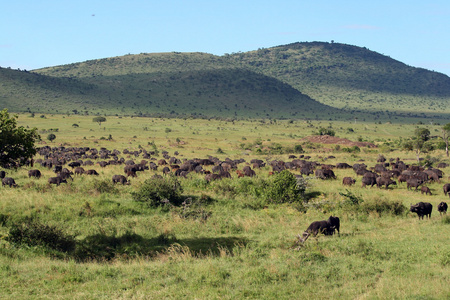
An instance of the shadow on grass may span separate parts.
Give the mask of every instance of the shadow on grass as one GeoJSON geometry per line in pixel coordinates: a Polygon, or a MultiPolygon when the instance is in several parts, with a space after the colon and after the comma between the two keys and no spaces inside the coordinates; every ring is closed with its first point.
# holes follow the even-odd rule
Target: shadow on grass
{"type": "Polygon", "coordinates": [[[77,242],[76,249],[69,255],[80,261],[92,260],[103,261],[107,261],[119,257],[129,257],[144,256],[153,257],[160,253],[166,253],[173,245],[178,245],[189,251],[194,257],[199,257],[205,255],[219,256],[224,251],[232,255],[236,245],[246,245],[248,241],[244,238],[238,237],[198,238],[184,239],[179,240],[174,236],[162,234],[157,237],[148,239],[134,233],[126,233],[119,237],[100,234],[89,236],[82,240],[77,242]]]}
{"type": "Polygon", "coordinates": [[[318,191],[312,191],[314,192],[305,193],[304,197],[306,201],[308,201],[315,198],[319,197],[322,193],[318,191]]]}

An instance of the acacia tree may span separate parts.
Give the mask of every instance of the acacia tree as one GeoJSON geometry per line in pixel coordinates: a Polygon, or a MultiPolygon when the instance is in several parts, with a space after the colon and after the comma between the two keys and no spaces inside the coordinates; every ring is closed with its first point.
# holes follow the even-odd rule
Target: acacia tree
{"type": "Polygon", "coordinates": [[[9,168],[23,165],[29,159],[33,157],[36,153],[36,149],[34,145],[35,141],[41,137],[37,133],[37,128],[27,129],[22,126],[17,127],[17,115],[10,117],[7,109],[0,111],[0,165],[5,168],[9,168]]]}
{"type": "Polygon", "coordinates": [[[101,123],[106,121],[106,118],[105,117],[97,116],[99,117],[94,117],[92,121],[95,122],[96,122],[100,125],[98,126],[101,126],[101,123]]]}
{"type": "Polygon", "coordinates": [[[443,136],[442,137],[445,142],[446,148],[445,147],[446,152],[446,156],[449,157],[449,145],[450,127],[450,123],[447,123],[447,124],[443,126],[442,131],[443,136]]]}

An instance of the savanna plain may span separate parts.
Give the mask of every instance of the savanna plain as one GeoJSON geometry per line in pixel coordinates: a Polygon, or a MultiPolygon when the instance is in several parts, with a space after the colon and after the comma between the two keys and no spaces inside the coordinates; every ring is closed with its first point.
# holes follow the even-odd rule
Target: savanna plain
{"type": "MultiPolygon", "coordinates": [[[[432,136],[440,136],[442,125],[346,121],[174,119],[153,118],[107,117],[105,122],[93,122],[93,117],[74,115],[38,115],[20,114],[18,125],[38,129],[42,139],[36,147],[80,147],[116,149],[125,160],[142,161],[142,149],[153,153],[147,161],[156,163],[165,154],[178,160],[215,157],[222,161],[244,159],[236,166],[239,170],[248,165],[255,171],[256,177],[238,177],[235,169],[230,172],[232,177],[208,182],[203,174],[191,172],[185,177],[164,176],[161,169],[138,172],[136,177],[129,177],[130,185],[112,184],[112,175],[124,174],[124,164],[102,167],[93,160],[98,176],[72,175],[73,179],[58,186],[48,184],[48,178],[56,175],[52,170],[36,163],[33,168],[42,171],[39,179],[27,177],[30,167],[4,171],[18,183],[16,188],[2,187],[0,199],[0,298],[5,299],[323,299],[450,299],[450,246],[448,237],[450,217],[438,215],[437,204],[449,200],[441,188],[449,179],[450,167],[442,168],[444,175],[440,182],[426,183],[433,195],[426,195],[414,190],[407,190],[405,182],[385,188],[361,187],[361,178],[351,169],[334,169],[337,179],[321,180],[312,175],[303,176],[301,200],[292,201],[271,201],[282,173],[270,175],[269,161],[293,161],[293,157],[310,156],[308,160],[330,165],[364,163],[369,167],[375,166],[379,157],[399,159],[408,164],[417,164],[416,152],[404,150],[401,144],[419,127],[428,128],[432,136]],[[340,234],[311,237],[303,244],[297,244],[298,238],[312,221],[327,219],[331,215],[340,217],[340,234]],[[153,187],[156,180],[176,190],[179,203],[166,202],[156,206],[135,197],[153,187]],[[346,144],[321,144],[305,139],[318,133],[321,128],[331,129],[339,138],[372,143],[377,147],[353,146],[346,144]],[[421,201],[433,204],[432,218],[420,220],[409,209],[410,205],[421,201]],[[356,178],[355,186],[343,186],[342,179],[347,176],[356,178]],[[267,163],[263,168],[253,168],[251,159],[259,159],[267,163]],[[51,141],[46,138],[51,132],[57,137],[51,141]],[[153,179],[157,173],[163,179],[153,179]]],[[[443,149],[420,154],[422,163],[450,162],[443,149]]],[[[300,170],[289,170],[291,174],[300,175],[300,170]]],[[[45,158],[37,154],[35,160],[45,158]]]]}

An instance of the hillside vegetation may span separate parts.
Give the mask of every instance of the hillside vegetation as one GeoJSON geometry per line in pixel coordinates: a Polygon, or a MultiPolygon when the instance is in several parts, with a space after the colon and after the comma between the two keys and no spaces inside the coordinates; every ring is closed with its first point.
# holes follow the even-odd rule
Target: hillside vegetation
{"type": "Polygon", "coordinates": [[[202,53],[147,53],[100,59],[36,70],[32,73],[0,68],[0,105],[8,108],[12,111],[24,111],[62,113],[73,112],[79,113],[160,116],[190,116],[240,118],[244,117],[276,118],[347,119],[356,117],[374,119],[393,120],[397,117],[446,118],[450,110],[446,104],[450,97],[450,78],[443,74],[409,66],[388,57],[361,47],[335,43],[312,42],[292,44],[242,53],[237,53],[218,56],[202,53]]]}

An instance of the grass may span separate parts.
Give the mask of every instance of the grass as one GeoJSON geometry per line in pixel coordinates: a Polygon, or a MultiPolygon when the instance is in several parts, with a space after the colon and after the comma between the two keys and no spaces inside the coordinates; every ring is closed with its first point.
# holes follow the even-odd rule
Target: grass
{"type": "MultiPolygon", "coordinates": [[[[315,298],[376,298],[403,299],[422,298],[445,299],[450,296],[448,285],[450,253],[448,249],[448,218],[440,217],[436,210],[437,204],[447,200],[440,188],[449,180],[428,185],[433,192],[433,196],[423,196],[419,192],[407,191],[405,184],[388,189],[361,188],[361,179],[351,170],[335,170],[338,180],[326,181],[310,178],[306,192],[310,197],[305,213],[294,204],[276,204],[264,202],[264,197],[256,192],[262,181],[269,180],[269,166],[256,171],[258,178],[234,178],[217,182],[206,183],[202,175],[190,174],[187,179],[180,178],[184,196],[194,201],[204,199],[190,209],[161,207],[153,208],[133,200],[132,194],[150,177],[161,172],[148,170],[131,179],[131,186],[116,185],[110,192],[98,190],[99,182],[110,182],[112,174],[123,174],[123,166],[109,166],[102,168],[96,165],[99,177],[77,176],[66,185],[48,186],[46,179],[54,173],[37,165],[43,175],[41,179],[28,179],[27,168],[6,171],[19,185],[17,189],[2,188],[0,207],[0,298],[68,298],[72,299],[101,298],[219,298],[232,299],[315,298]],[[76,247],[75,251],[63,252],[41,245],[35,246],[13,243],[8,238],[12,224],[21,224],[30,219],[61,230],[61,234],[75,237],[76,247]],[[313,221],[327,219],[330,214],[341,218],[341,235],[312,237],[297,251],[296,238],[313,221]],[[432,202],[434,209],[431,219],[422,221],[407,211],[397,213],[389,209],[399,203],[406,207],[420,201],[432,202]],[[354,187],[343,187],[340,180],[347,175],[358,179],[354,187]],[[346,204],[348,193],[362,199],[359,208],[346,204]]],[[[43,129],[58,128],[55,142],[44,142],[51,146],[83,146],[123,150],[144,148],[150,150],[154,144],[160,152],[167,150],[171,156],[177,150],[180,158],[217,156],[221,159],[251,158],[288,160],[289,153],[258,152],[260,148],[277,143],[287,150],[299,142],[312,160],[333,164],[344,161],[353,164],[364,158],[366,165],[373,166],[381,150],[363,148],[361,152],[354,154],[339,151],[332,145],[310,145],[300,140],[327,123],[281,122],[244,121],[237,123],[213,120],[122,118],[109,118],[100,126],[89,117],[51,115],[41,118],[20,115],[19,124],[43,129]],[[99,139],[110,134],[113,141],[99,139]],[[248,144],[248,150],[242,149],[241,143],[248,144]],[[221,148],[224,153],[219,155],[216,148],[221,148]],[[324,159],[332,154],[335,158],[324,159]]],[[[332,122],[337,136],[355,140],[358,136],[380,144],[413,134],[416,125],[332,122]],[[353,134],[346,129],[352,126],[353,134]]],[[[409,163],[414,163],[415,153],[396,150],[384,153],[386,157],[399,157],[409,163]]],[[[447,162],[443,149],[427,154],[447,162]]],[[[432,131],[439,126],[425,125],[432,131]]]]}

